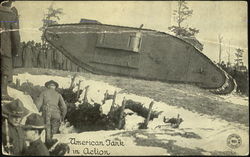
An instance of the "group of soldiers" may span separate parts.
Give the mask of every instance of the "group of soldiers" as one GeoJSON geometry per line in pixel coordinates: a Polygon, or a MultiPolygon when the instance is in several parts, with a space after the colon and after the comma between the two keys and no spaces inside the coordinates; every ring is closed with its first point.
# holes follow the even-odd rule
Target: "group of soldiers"
{"type": "MultiPolygon", "coordinates": [[[[29,104],[24,104],[19,98],[15,99],[9,95],[7,87],[13,80],[13,76],[12,71],[15,66],[48,68],[63,69],[65,65],[65,60],[62,61],[56,57],[59,53],[49,45],[43,46],[39,43],[29,42],[20,44],[19,24],[17,8],[12,7],[12,0],[2,1],[0,7],[0,36],[1,68],[1,93],[2,99],[1,103],[2,113],[2,151],[8,154],[13,155],[45,156],[52,155],[48,146],[52,140],[54,134],[59,133],[60,123],[63,121],[67,111],[67,107],[61,95],[56,90],[58,87],[58,83],[52,80],[45,83],[47,89],[43,91],[38,99],[35,103],[40,114],[36,113],[30,113],[24,106],[29,104]],[[50,137],[46,139],[45,143],[42,142],[41,137],[43,130],[46,130],[46,136],[49,135],[50,137]],[[24,126],[20,123],[26,118],[24,126]]],[[[65,70],[72,70],[77,68],[70,63],[70,68],[68,66],[65,70]]],[[[66,152],[62,151],[62,155],[66,152]]]]}
{"type": "Polygon", "coordinates": [[[18,56],[15,56],[14,59],[13,66],[16,68],[24,67],[25,68],[41,68],[54,69],[70,71],[75,71],[73,72],[79,71],[79,73],[82,69],[66,57],[58,50],[52,46],[48,44],[35,43],[32,39],[32,41],[25,42],[21,42],[18,51],[18,56]]]}
{"type": "MultiPolygon", "coordinates": [[[[43,155],[47,156],[51,155],[48,147],[53,142],[53,135],[60,133],[59,128],[65,117],[67,112],[67,107],[61,94],[59,94],[56,90],[59,86],[57,82],[51,80],[45,83],[46,90],[43,91],[35,102],[37,108],[40,114],[34,113],[29,113],[22,101],[20,99],[16,99],[2,105],[2,142],[3,150],[7,153],[11,155],[44,156],[43,155]],[[41,137],[42,131],[45,131],[45,143],[42,142],[41,137]],[[22,125],[21,122],[25,116],[26,118],[25,125],[22,125]],[[29,143],[29,146],[26,144],[29,143]]],[[[60,155],[64,155],[67,150],[65,146],[65,149],[61,150],[60,155]]]]}

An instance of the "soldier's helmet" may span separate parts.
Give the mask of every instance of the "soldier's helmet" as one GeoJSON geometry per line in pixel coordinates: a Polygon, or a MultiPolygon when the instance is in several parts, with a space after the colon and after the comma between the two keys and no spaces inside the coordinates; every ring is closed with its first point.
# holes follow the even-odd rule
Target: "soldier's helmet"
{"type": "Polygon", "coordinates": [[[49,85],[54,84],[56,87],[57,89],[59,86],[59,84],[53,80],[51,80],[45,83],[45,87],[49,88],[48,87],[49,85]]]}
{"type": "Polygon", "coordinates": [[[45,127],[44,121],[43,117],[36,113],[33,113],[31,114],[27,117],[24,127],[23,125],[24,130],[25,129],[44,129],[45,127]]]}
{"type": "Polygon", "coordinates": [[[2,109],[2,113],[3,115],[7,115],[8,117],[8,115],[16,117],[22,117],[26,116],[29,112],[24,106],[22,102],[18,99],[15,100],[7,104],[3,105],[2,109]]]}

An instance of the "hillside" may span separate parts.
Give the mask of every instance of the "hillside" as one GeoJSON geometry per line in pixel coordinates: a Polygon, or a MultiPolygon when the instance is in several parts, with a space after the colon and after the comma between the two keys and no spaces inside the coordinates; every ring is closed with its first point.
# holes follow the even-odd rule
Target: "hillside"
{"type": "MultiPolygon", "coordinates": [[[[109,131],[103,130],[78,133],[73,133],[57,134],[56,136],[60,141],[69,143],[71,150],[69,155],[78,155],[72,150],[79,150],[79,154],[84,155],[103,155],[99,153],[107,150],[110,155],[118,155],[122,153],[128,155],[141,155],[146,153],[148,155],[237,155],[246,155],[249,151],[249,123],[248,98],[239,96],[233,93],[225,96],[215,95],[206,90],[191,85],[179,84],[174,84],[152,81],[138,80],[127,78],[97,75],[86,73],[78,73],[75,82],[82,80],[81,89],[89,85],[90,86],[88,99],[99,103],[103,98],[103,93],[109,89],[109,93],[118,92],[116,102],[120,106],[123,98],[124,97],[140,102],[147,108],[150,102],[154,100],[153,110],[162,112],[160,116],[149,122],[148,129],[138,129],[137,124],[145,120],[135,114],[126,116],[126,127],[122,130],[113,130],[109,131]],[[70,142],[72,138],[81,141],[95,141],[104,142],[108,140],[121,141],[126,145],[122,146],[106,146],[77,145],[70,142]],[[175,129],[163,123],[163,117],[175,117],[178,113],[184,120],[180,127],[175,129]],[[241,146],[235,150],[227,146],[227,137],[232,133],[237,134],[241,137],[242,141],[241,146]],[[95,154],[89,154],[90,149],[97,153],[95,154]]],[[[18,77],[21,83],[28,81],[33,84],[43,86],[45,82],[52,79],[57,81],[62,88],[68,88],[70,84],[73,73],[63,71],[39,69],[15,69],[14,83],[18,77]]],[[[18,97],[19,95],[12,89],[12,96],[18,97]]],[[[29,108],[33,108],[34,104],[28,103],[29,108]]],[[[27,97],[21,96],[24,101],[27,97]]]]}

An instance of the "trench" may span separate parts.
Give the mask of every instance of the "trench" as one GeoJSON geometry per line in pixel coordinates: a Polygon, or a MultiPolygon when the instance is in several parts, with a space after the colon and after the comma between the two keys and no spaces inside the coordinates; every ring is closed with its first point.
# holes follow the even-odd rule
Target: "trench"
{"type": "MultiPolygon", "coordinates": [[[[62,96],[67,106],[67,113],[64,120],[67,128],[73,126],[76,133],[79,133],[87,131],[109,130],[124,129],[125,124],[130,122],[127,122],[125,117],[128,115],[135,114],[145,119],[145,121],[147,117],[150,110],[143,105],[143,104],[130,99],[126,101],[125,109],[132,111],[129,114],[122,112],[122,117],[121,114],[122,106],[115,104],[110,110],[107,115],[102,112],[102,104],[96,103],[90,103],[87,101],[79,100],[81,94],[84,94],[82,88],[78,91],[79,93],[73,91],[73,88],[58,88],[56,89],[62,96]]],[[[47,88],[43,86],[34,85],[30,82],[25,82],[20,85],[14,83],[10,85],[13,88],[23,92],[28,95],[30,95],[34,103],[34,105],[39,96],[41,92],[47,88]]],[[[163,112],[159,112],[152,110],[149,119],[150,121],[159,116],[163,112]]],[[[148,127],[143,123],[138,123],[138,128],[134,129],[144,129],[148,127]]],[[[106,100],[112,99],[112,95],[108,95],[110,96],[106,100]]]]}

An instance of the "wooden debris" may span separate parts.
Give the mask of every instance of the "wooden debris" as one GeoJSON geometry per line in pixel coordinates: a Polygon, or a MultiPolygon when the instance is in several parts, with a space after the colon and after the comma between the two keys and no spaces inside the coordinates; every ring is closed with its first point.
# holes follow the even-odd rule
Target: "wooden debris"
{"type": "Polygon", "coordinates": [[[75,77],[76,79],[77,74],[75,74],[71,80],[71,83],[69,89],[73,89],[74,87],[75,77]]]}
{"type": "Polygon", "coordinates": [[[126,104],[125,96],[122,102],[122,106],[119,119],[118,128],[118,129],[122,129],[122,123],[123,119],[124,111],[126,104]]]}
{"type": "Polygon", "coordinates": [[[154,102],[152,101],[149,106],[149,111],[146,119],[144,123],[144,128],[147,128],[148,122],[149,122],[152,110],[152,109],[154,102]]]}
{"type": "Polygon", "coordinates": [[[79,80],[79,83],[76,85],[78,86],[77,90],[77,94],[76,98],[78,99],[80,95],[80,87],[82,80],[79,80]]]}
{"type": "Polygon", "coordinates": [[[83,100],[83,103],[88,103],[87,96],[88,91],[89,87],[89,85],[85,87],[85,92],[83,100]]]}
{"type": "Polygon", "coordinates": [[[116,98],[117,92],[115,91],[113,96],[111,96],[113,99],[112,104],[110,109],[110,113],[112,113],[114,109],[116,98]]]}

